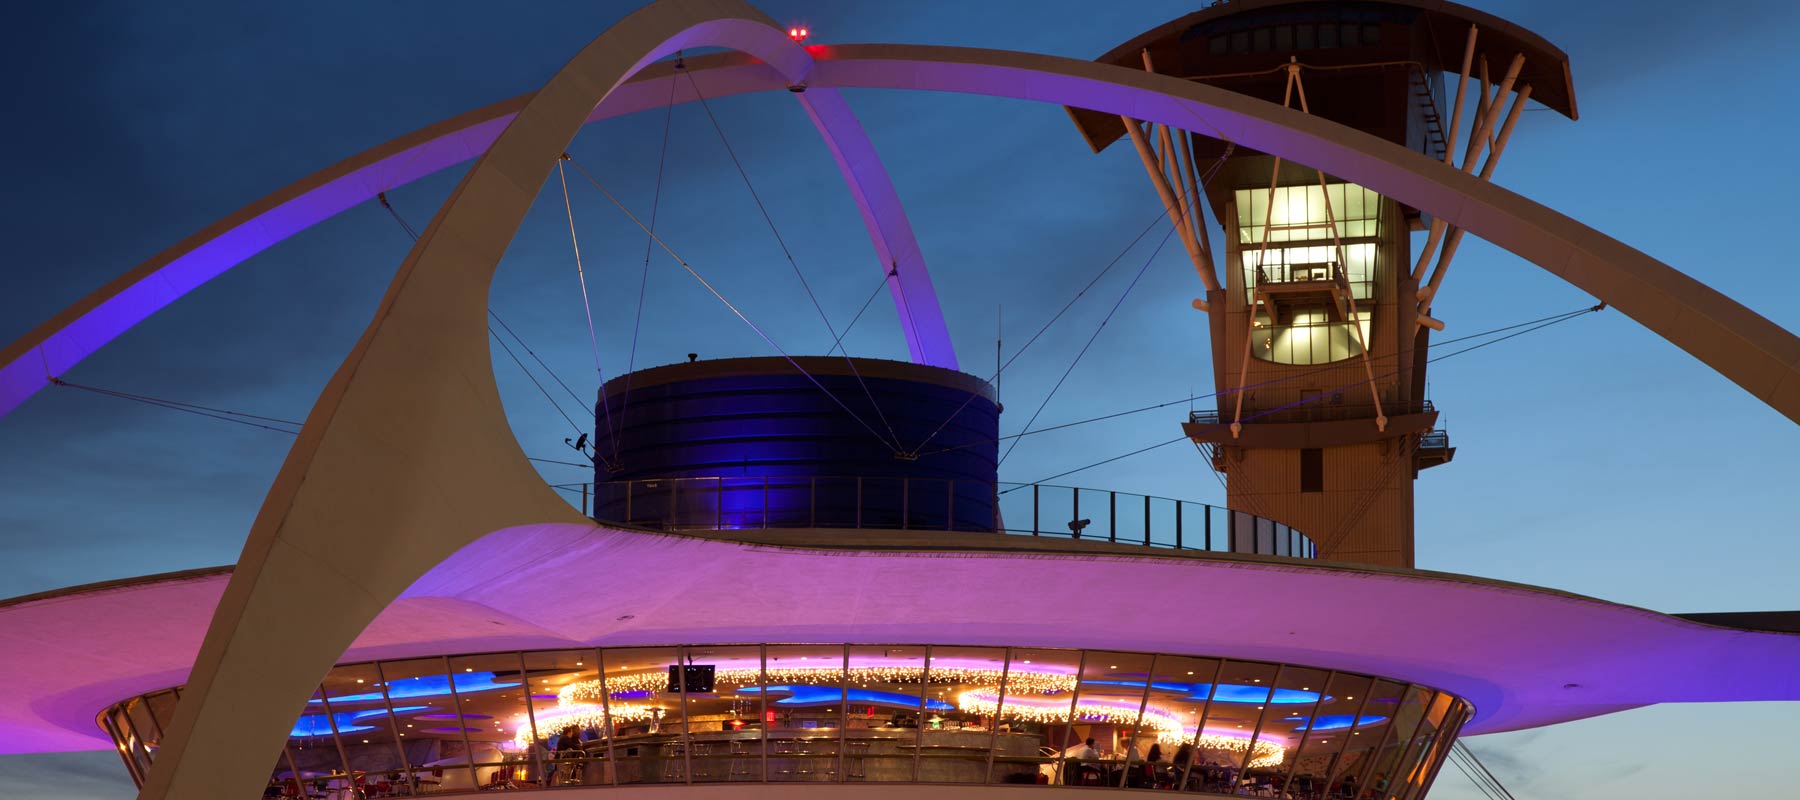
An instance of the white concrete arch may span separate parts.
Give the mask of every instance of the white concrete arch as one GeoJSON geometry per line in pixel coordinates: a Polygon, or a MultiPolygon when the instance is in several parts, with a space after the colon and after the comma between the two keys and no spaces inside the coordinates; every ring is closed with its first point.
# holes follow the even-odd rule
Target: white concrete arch
{"type": "Polygon", "coordinates": [[[139,798],[237,798],[257,795],[288,734],[286,721],[302,713],[308,694],[359,632],[419,576],[465,545],[493,531],[542,525],[592,525],[549,490],[526,460],[504,418],[489,355],[485,320],[489,288],[498,263],[554,164],[595,107],[619,85],[648,64],[683,49],[724,46],[756,56],[794,84],[806,80],[813,60],[773,22],[738,0],[684,0],[658,2],[631,14],[590,43],[521,108],[429,223],[397,272],[366,331],[320,395],[254,522],[237,568],[217,608],[176,712],[139,798]]]}
{"type": "MultiPolygon", "coordinates": [[[[821,108],[841,106],[841,99],[809,99],[827,87],[901,88],[993,95],[1126,112],[1207,135],[1224,135],[1376,189],[1488,239],[1605,301],[1707,364],[1792,420],[1800,422],[1800,340],[1742,305],[1661,262],[1509,190],[1463,175],[1388,142],[1321,119],[1179,79],[1085,61],[1004,51],[905,45],[849,45],[810,48],[821,67],[809,80],[808,111],[819,121],[821,108]]],[[[0,415],[5,415],[60,374],[158,309],[275,243],[389,189],[483,154],[531,95],[525,95],[475,110],[373,148],[271,194],[132,269],[0,351],[0,415]]],[[[896,299],[915,361],[949,367],[955,360],[922,259],[916,269],[902,269],[896,299]]],[[[881,258],[902,263],[918,248],[884,172],[879,183],[851,184],[881,258]],[[874,197],[889,203],[886,220],[876,219],[874,197]]],[[[712,97],[786,87],[787,83],[768,65],[708,56],[687,61],[712,97]]],[[[591,121],[658,107],[667,100],[672,72],[660,65],[622,87],[590,114],[591,121]]],[[[832,135],[833,154],[864,148],[868,141],[859,129],[832,135]]],[[[678,85],[676,102],[692,102],[693,94],[678,85]]],[[[840,168],[870,177],[867,168],[847,167],[840,155],[840,168]]]]}
{"type": "MultiPolygon", "coordinates": [[[[590,524],[557,499],[529,467],[504,421],[486,346],[484,316],[492,273],[558,153],[600,103],[640,68],[679,49],[721,45],[753,54],[788,83],[956,91],[1081,106],[1220,136],[1354,180],[1500,244],[1610,302],[1789,416],[1800,420],[1800,340],[1695,280],[1545,207],[1400,147],[1322,120],[1200,84],[1071,59],[981,50],[899,46],[816,48],[810,57],[759,13],[735,0],[665,0],[631,15],[601,35],[516,111],[497,138],[439,211],[398,271],[367,330],[320,396],[250,532],[243,555],[213,621],[142,798],[237,797],[255,792],[311,687],[363,627],[413,580],[462,546],[491,531],[551,524],[590,524]]],[[[161,280],[175,296],[211,275],[153,270],[137,280],[161,280]]],[[[162,301],[117,291],[92,303],[82,315],[119,303],[162,301]]],[[[8,349],[9,368],[31,352],[48,359],[47,335],[21,350],[8,349]]],[[[301,203],[272,209],[268,222],[307,211],[301,203]]],[[[119,306],[112,324],[130,319],[135,310],[119,306]]]]}
{"type": "MultiPolygon", "coordinates": [[[[211,225],[122,274],[0,350],[0,418],[114,338],[201,285],[285,239],[385,192],[482,155],[533,95],[527,94],[477,109],[395,139],[333,165],[269,195],[211,225]]],[[[929,270],[893,183],[857,117],[836,89],[822,88],[796,95],[832,153],[866,225],[880,271],[897,271],[888,283],[912,361],[956,370],[958,364],[929,270]]],[[[711,97],[781,89],[788,85],[779,71],[735,53],[688,59],[685,72],[676,72],[669,61],[650,66],[588,115],[587,123],[664,106],[672,95],[677,105],[696,101],[695,85],[711,97]]]]}

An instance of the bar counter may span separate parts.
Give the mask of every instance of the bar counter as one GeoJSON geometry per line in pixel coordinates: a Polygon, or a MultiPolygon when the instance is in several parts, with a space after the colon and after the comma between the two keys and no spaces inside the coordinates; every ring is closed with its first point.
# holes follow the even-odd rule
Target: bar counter
{"type": "Polygon", "coordinates": [[[675,783],[692,782],[763,781],[765,746],[768,781],[831,782],[841,780],[881,782],[985,783],[992,753],[993,782],[1034,782],[1041,760],[1042,735],[970,729],[948,730],[885,728],[845,729],[841,741],[837,728],[793,729],[761,730],[707,731],[690,733],[687,753],[679,734],[662,733],[620,736],[610,744],[603,739],[585,742],[583,758],[564,752],[556,761],[556,783],[611,784],[616,770],[618,783],[675,783]],[[618,761],[609,768],[609,751],[618,761]]]}

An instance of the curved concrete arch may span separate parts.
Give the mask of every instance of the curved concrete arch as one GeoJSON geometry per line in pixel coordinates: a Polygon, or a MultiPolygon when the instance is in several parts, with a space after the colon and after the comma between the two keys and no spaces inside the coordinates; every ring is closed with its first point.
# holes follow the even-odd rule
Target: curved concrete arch
{"type": "MultiPolygon", "coordinates": [[[[1608,303],[1733,381],[1790,419],[1800,423],[1800,339],[1711,288],[1558,212],[1378,138],[1326,121],[1201,84],[1091,62],[1014,52],[926,46],[855,45],[810,48],[820,66],[803,98],[829,86],[932,90],[1020,98],[1115,112],[1240,141],[1359,183],[1450,221],[1519,255],[1608,303]]],[[[478,109],[386,143],[291,185],[200,232],[106,285],[0,351],[0,415],[4,415],[78,361],[171,301],[274,243],[387,190],[483,153],[530,95],[478,109]]],[[[869,182],[852,188],[880,255],[891,263],[918,249],[884,172],[879,183],[844,161],[838,141],[867,145],[859,126],[853,134],[827,135],[843,171],[862,173],[869,182]],[[892,204],[878,221],[863,190],[892,204]]],[[[901,269],[896,296],[915,361],[949,367],[956,363],[922,260],[917,269],[901,269]]],[[[767,66],[711,57],[689,60],[690,70],[706,77],[709,97],[768,90],[787,85],[767,66]]],[[[657,107],[668,98],[667,71],[629,83],[594,111],[589,121],[657,107]]],[[[820,105],[837,103],[814,100],[807,107],[817,123],[820,105]]],[[[677,103],[693,100],[677,86],[677,103]]]]}
{"type": "MultiPolygon", "coordinates": [[[[269,195],[198,232],[105,284],[0,351],[0,418],[96,350],[192,290],[281,241],[385,192],[482,155],[533,95],[526,94],[477,109],[395,139],[333,165],[269,195]]],[[[896,267],[889,286],[912,361],[957,370],[958,364],[930,274],[892,181],[858,119],[836,90],[823,88],[797,95],[834,157],[863,218],[882,271],[896,267]]],[[[666,63],[647,69],[588,115],[587,123],[661,107],[673,95],[677,105],[697,100],[693,85],[666,63]]],[[[688,59],[686,70],[711,98],[788,87],[778,71],[734,53],[688,59]]]]}
{"type": "Polygon", "coordinates": [[[287,738],[285,720],[299,715],[318,681],[364,628],[410,584],[457,550],[495,530],[560,524],[592,527],[592,523],[555,496],[525,459],[505,420],[488,352],[485,320],[489,289],[499,262],[555,162],[596,106],[631,75],[682,48],[725,47],[754,55],[794,84],[805,80],[814,62],[776,24],[739,0],[663,0],[631,14],[591,42],[527,101],[433,217],[396,273],[369,326],[319,396],[253,524],[242,555],[217,609],[140,799],[254,797],[287,738]]]}
{"type": "MultiPolygon", "coordinates": [[[[1695,280],[1543,206],[1402,148],[1295,111],[1179,79],[1068,59],[980,50],[895,46],[815,49],[812,58],[756,11],[735,0],[664,0],[631,15],[596,39],[521,107],[433,219],[398,271],[367,330],[323,391],[254,523],[236,571],[220,604],[142,798],[240,796],[261,786],[290,719],[302,711],[306,693],[367,622],[425,571],[489,531],[558,524],[591,525],[554,496],[525,461],[504,419],[486,346],[485,311],[493,272],[553,162],[594,108],[631,75],[680,48],[727,46],[758,56],[787,83],[839,86],[945,90],[1081,106],[1217,135],[1332,172],[1435,214],[1513,251],[1612,303],[1793,418],[1800,419],[1800,340],[1695,280]]],[[[156,274],[175,292],[184,273],[156,274]]]]}

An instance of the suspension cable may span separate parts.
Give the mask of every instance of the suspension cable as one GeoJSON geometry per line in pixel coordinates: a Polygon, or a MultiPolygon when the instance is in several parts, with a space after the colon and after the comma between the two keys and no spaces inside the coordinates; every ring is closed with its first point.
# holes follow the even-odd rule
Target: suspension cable
{"type": "MultiPolygon", "coordinates": [[[[1201,399],[1209,399],[1229,395],[1242,390],[1250,390],[1288,382],[1337,369],[1333,366],[1326,366],[1238,388],[1229,388],[1205,394],[1191,394],[1177,399],[1032,430],[934,450],[920,455],[933,455],[1050,432],[1160,409],[1201,399]]],[[[1542,323],[1556,324],[1573,318],[1600,310],[1601,306],[1597,305],[1444,340],[1435,344],[1440,347],[1542,323]]],[[[1375,357],[1377,361],[1397,358],[1398,352],[1375,357]]]]}
{"type": "MultiPolygon", "coordinates": [[[[531,357],[575,402],[577,407],[585,410],[586,404],[508,324],[507,324],[490,305],[487,312],[531,357]]],[[[524,365],[505,343],[504,339],[489,324],[488,331],[539,390],[556,411],[580,433],[581,430],[535,377],[533,373],[524,365]]],[[[418,233],[398,212],[387,199],[383,191],[377,195],[379,203],[415,243],[418,239],[418,233]]]]}
{"type": "Polygon", "coordinates": [[[290,426],[297,429],[303,426],[301,422],[258,415],[242,412],[109,389],[76,383],[52,376],[48,380],[55,386],[77,389],[101,395],[130,401],[274,432],[297,435],[298,431],[274,427],[266,423],[290,426]]]}
{"type": "Polygon", "coordinates": [[[892,445],[866,421],[799,364],[797,360],[777,343],[769,335],[708,281],[690,264],[681,258],[661,236],[648,229],[640,219],[590,173],[569,155],[565,152],[561,158],[568,161],[599,191],[635,224],[644,231],[682,268],[786,360],[840,408],[854,419],[880,442],[893,449],[892,445]]]}
{"type": "Polygon", "coordinates": [[[827,350],[825,355],[829,356],[838,349],[844,339],[855,325],[861,318],[873,301],[888,284],[890,280],[896,279],[898,274],[897,263],[884,276],[867,298],[849,324],[843,331],[839,333],[831,348],[827,350]]]}
{"type": "Polygon", "coordinates": [[[514,363],[523,371],[531,382],[554,408],[557,412],[578,434],[583,430],[573,420],[560,406],[535,376],[517,356],[501,337],[490,328],[489,331],[493,338],[514,363]]]}
{"type": "MultiPolygon", "coordinates": [[[[635,357],[638,347],[647,290],[648,275],[654,247],[654,238],[647,235],[645,252],[640,278],[640,288],[633,328],[632,339],[617,430],[610,432],[616,456],[619,438],[622,434],[631,397],[631,389],[635,373],[635,357]]],[[[660,204],[660,196],[663,188],[666,160],[671,136],[674,101],[678,82],[671,78],[669,95],[665,110],[665,122],[658,163],[654,194],[649,219],[649,229],[655,231],[660,204]]],[[[678,51],[675,69],[681,70],[686,68],[678,51]]]]}
{"type": "MultiPolygon", "coordinates": [[[[809,300],[834,340],[834,350],[842,341],[796,261],[740,160],[736,155],[723,128],[711,110],[710,105],[691,72],[686,72],[690,84],[705,113],[782,252],[802,286],[809,300]]],[[[898,436],[879,405],[846,348],[842,354],[846,363],[892,441],[891,448],[898,454],[902,446],[898,436]]]]}
{"type": "MultiPolygon", "coordinates": [[[[1144,275],[1182,223],[1178,220],[1150,254],[1133,278],[1057,381],[1022,429],[1022,433],[1029,432],[1031,426],[1074,370],[1089,349],[1138,284],[1144,275]]],[[[1005,453],[1001,455],[998,463],[1003,464],[1012,451],[1017,447],[1019,440],[1015,438],[1005,453]]]]}
{"type": "MultiPolygon", "coordinates": [[[[1590,313],[1602,310],[1606,304],[1602,303],[1588,309],[1552,318],[1548,321],[1514,332],[1502,337],[1428,359],[1427,363],[1433,363],[1468,353],[1590,313]]],[[[1039,484],[1166,446],[1190,437],[1185,436],[1109,458],[1033,482],[1027,483],[1002,492],[1006,493],[1027,486],[1039,484]]],[[[1328,396],[1326,391],[1295,402],[1275,407],[1243,417],[1243,421],[1249,421],[1317,401],[1328,396]]],[[[1381,379],[1401,375],[1410,371],[1410,366],[1376,376],[1381,379]]],[[[1338,391],[1363,385],[1366,381],[1355,381],[1330,391],[1338,391]]]]}
{"type": "MultiPolygon", "coordinates": [[[[1166,207],[1148,224],[1081,289],[1071,298],[1003,364],[999,366],[988,382],[997,381],[1002,372],[1026,351],[1115,266],[1159,223],[1170,213],[1166,207]]],[[[916,453],[921,450],[956,418],[978,395],[978,391],[970,391],[964,401],[912,451],[916,453]]]]}
{"type": "MultiPolygon", "coordinates": [[[[565,202],[565,206],[586,319],[590,335],[590,340],[598,384],[601,388],[600,394],[605,416],[605,424],[609,431],[613,429],[612,416],[610,410],[610,404],[604,389],[605,381],[600,359],[594,322],[572,212],[572,205],[567,188],[566,175],[562,166],[562,161],[558,160],[557,165],[560,184],[565,202]]],[[[613,442],[615,461],[618,455],[616,437],[609,437],[613,442]]]]}

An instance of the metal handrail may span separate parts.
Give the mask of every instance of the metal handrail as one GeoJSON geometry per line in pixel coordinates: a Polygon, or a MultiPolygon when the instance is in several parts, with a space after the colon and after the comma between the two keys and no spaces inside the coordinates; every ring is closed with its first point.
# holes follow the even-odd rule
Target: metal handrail
{"type": "Polygon", "coordinates": [[[1225,552],[1305,558],[1318,557],[1313,539],[1285,524],[1247,512],[1175,498],[1072,486],[914,477],[860,476],[709,476],[563,484],[552,487],[579,496],[583,513],[601,521],[664,530],[746,530],[832,528],[977,532],[1059,537],[1177,550],[1225,552]]]}

